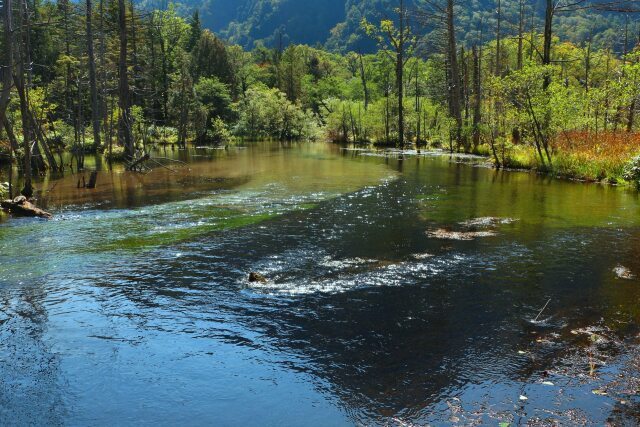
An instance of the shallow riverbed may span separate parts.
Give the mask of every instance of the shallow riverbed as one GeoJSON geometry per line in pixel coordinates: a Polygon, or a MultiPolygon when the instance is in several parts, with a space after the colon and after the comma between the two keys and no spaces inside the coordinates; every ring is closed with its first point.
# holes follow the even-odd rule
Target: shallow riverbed
{"type": "Polygon", "coordinates": [[[174,158],[146,175],[109,171],[98,161],[98,187],[94,190],[77,189],[78,174],[40,182],[42,204],[56,216],[52,221],[21,219],[0,222],[0,425],[251,425],[268,426],[533,424],[634,425],[640,422],[638,344],[640,317],[640,200],[636,192],[612,187],[564,182],[529,173],[497,171],[443,155],[404,156],[342,149],[328,144],[262,144],[242,148],[155,152],[156,157],[174,158]],[[266,275],[268,283],[248,283],[247,276],[252,270],[266,275]]]}

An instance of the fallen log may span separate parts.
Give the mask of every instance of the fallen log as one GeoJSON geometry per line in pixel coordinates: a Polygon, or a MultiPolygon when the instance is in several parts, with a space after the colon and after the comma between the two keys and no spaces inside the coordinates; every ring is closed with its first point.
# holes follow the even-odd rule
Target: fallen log
{"type": "Polygon", "coordinates": [[[15,216],[26,217],[35,217],[47,219],[51,219],[53,216],[49,213],[43,210],[36,207],[31,203],[23,196],[19,196],[12,200],[7,200],[0,202],[2,209],[6,210],[11,214],[15,216]]]}
{"type": "Polygon", "coordinates": [[[137,167],[146,161],[150,159],[150,155],[149,154],[145,154],[140,158],[134,161],[129,165],[128,170],[131,171],[135,171],[137,167]]]}

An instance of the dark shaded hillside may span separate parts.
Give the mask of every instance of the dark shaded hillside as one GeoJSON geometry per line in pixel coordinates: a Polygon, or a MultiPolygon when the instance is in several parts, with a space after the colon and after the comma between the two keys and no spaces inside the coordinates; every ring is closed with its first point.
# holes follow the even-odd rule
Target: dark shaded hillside
{"type": "MultiPolygon", "coordinates": [[[[392,17],[398,0],[184,0],[180,9],[182,13],[188,13],[196,8],[200,10],[204,26],[211,29],[232,43],[251,49],[258,43],[273,47],[292,43],[314,45],[321,44],[334,51],[362,50],[371,51],[375,49],[375,44],[362,33],[360,23],[364,17],[375,23],[384,17],[392,17]]],[[[581,11],[557,16],[555,22],[555,32],[561,39],[581,43],[593,36],[594,45],[612,47],[621,50],[624,17],[618,14],[597,14],[581,11]]],[[[496,0],[465,0],[458,3],[458,16],[459,36],[462,41],[476,40],[481,29],[486,40],[494,38],[496,0]]],[[[504,18],[503,35],[513,34],[517,23],[517,0],[502,0],[504,18]]],[[[534,28],[541,32],[544,0],[528,0],[527,17],[534,16],[534,28]]],[[[405,0],[409,8],[414,10],[422,8],[424,0],[405,0]]],[[[143,0],[146,8],[161,7],[160,0],[143,0]]],[[[421,28],[420,33],[430,32],[430,28],[421,28]]],[[[531,21],[527,18],[526,29],[531,28],[531,21]]],[[[638,32],[632,29],[631,34],[638,32]]]]}
{"type": "Polygon", "coordinates": [[[345,0],[205,0],[201,9],[204,24],[233,42],[248,47],[253,47],[254,42],[259,41],[271,46],[277,46],[281,40],[283,44],[295,43],[310,44],[324,43],[333,27],[345,19],[345,0]]]}

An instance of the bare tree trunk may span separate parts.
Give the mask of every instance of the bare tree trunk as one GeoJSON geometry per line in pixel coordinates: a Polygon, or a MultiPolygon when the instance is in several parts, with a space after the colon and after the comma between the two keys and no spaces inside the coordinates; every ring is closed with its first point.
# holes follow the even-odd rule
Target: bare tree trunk
{"type": "Polygon", "coordinates": [[[13,199],[13,153],[18,147],[17,141],[6,116],[6,110],[8,106],[13,80],[12,74],[14,62],[13,57],[14,41],[12,19],[12,0],[3,0],[4,45],[5,49],[4,62],[5,66],[1,69],[2,83],[2,90],[0,93],[0,121],[5,129],[10,143],[9,172],[9,198],[13,199]]]}
{"type": "Polygon", "coordinates": [[[519,0],[519,15],[518,36],[518,40],[517,63],[517,69],[521,70],[523,66],[523,48],[524,26],[524,18],[525,4],[525,0],[519,0]]]}
{"type": "Polygon", "coordinates": [[[367,81],[365,70],[364,62],[362,54],[358,54],[359,59],[359,63],[360,75],[363,87],[364,95],[364,105],[365,111],[368,110],[369,102],[370,102],[370,98],[367,81]]]}
{"type": "Polygon", "coordinates": [[[97,149],[101,146],[100,124],[101,118],[100,105],[98,99],[98,93],[96,73],[96,67],[94,51],[94,46],[92,22],[92,4],[91,0],[86,0],[86,27],[87,47],[89,71],[89,76],[91,103],[92,125],[93,128],[94,144],[97,149]]]}
{"type": "Polygon", "coordinates": [[[591,66],[592,44],[592,34],[591,32],[587,41],[587,49],[585,57],[585,64],[584,62],[585,67],[584,72],[585,84],[584,82],[585,91],[588,93],[590,89],[590,82],[591,66]]]}
{"type": "Polygon", "coordinates": [[[500,77],[501,71],[501,35],[502,13],[502,5],[501,0],[497,0],[497,16],[496,39],[496,52],[495,75],[500,77]]]}
{"type": "MultiPolygon", "coordinates": [[[[635,118],[635,113],[637,101],[637,94],[635,94],[632,99],[630,104],[629,109],[627,120],[627,125],[626,129],[629,133],[633,131],[635,118]]],[[[635,75],[634,75],[632,87],[636,87],[636,80],[635,75]]]]}
{"type": "Polygon", "coordinates": [[[134,156],[134,150],[131,126],[132,125],[130,107],[130,94],[127,70],[127,49],[128,49],[126,17],[126,7],[125,0],[118,0],[119,10],[119,16],[118,20],[119,26],[120,50],[119,57],[119,106],[121,111],[120,120],[121,133],[123,140],[123,144],[125,148],[126,157],[131,160],[134,156]]]}
{"type": "MultiPolygon", "coordinates": [[[[31,163],[32,159],[31,151],[32,137],[31,128],[28,118],[28,106],[24,97],[20,97],[20,107],[22,120],[23,134],[23,148],[24,150],[23,167],[25,183],[21,193],[29,199],[33,194],[32,177],[32,167],[31,163]]],[[[20,42],[15,44],[18,50],[18,61],[15,73],[13,77],[14,82],[18,90],[23,89],[25,84],[24,79],[25,50],[29,48],[26,44],[28,40],[24,34],[24,23],[28,10],[25,4],[25,0],[19,0],[19,4],[20,14],[22,18],[20,23],[21,33],[20,31],[21,38],[20,42]]]]}
{"type": "MultiPolygon", "coordinates": [[[[554,13],[554,4],[553,0],[546,0],[545,21],[544,35],[543,58],[543,65],[551,65],[551,60],[552,34],[553,34],[552,29],[554,13]]],[[[546,73],[544,80],[544,89],[546,90],[549,86],[551,82],[551,77],[546,73]]]]}
{"type": "Polygon", "coordinates": [[[454,0],[447,0],[446,18],[447,22],[448,52],[448,60],[450,69],[449,84],[449,104],[451,115],[456,121],[455,139],[459,145],[462,141],[462,122],[461,107],[460,103],[461,99],[460,76],[458,63],[455,31],[454,0]]]}
{"type": "Polygon", "coordinates": [[[480,56],[478,51],[478,47],[474,45],[472,50],[473,58],[473,66],[474,70],[473,77],[474,98],[473,109],[473,143],[475,149],[480,145],[480,133],[481,111],[481,69],[480,56]]]}
{"type": "Polygon", "coordinates": [[[99,55],[99,64],[100,68],[99,73],[99,85],[100,95],[99,102],[100,107],[99,109],[102,116],[102,124],[106,138],[106,134],[109,122],[109,114],[107,101],[106,78],[106,44],[104,8],[104,0],[99,0],[99,17],[100,33],[99,38],[100,42],[99,55]]]}
{"type": "Polygon", "coordinates": [[[11,89],[13,82],[12,74],[13,68],[13,53],[15,41],[14,42],[12,19],[12,0],[3,0],[3,21],[4,27],[5,65],[2,69],[2,91],[0,94],[0,121],[4,123],[7,106],[9,102],[11,89]]]}
{"type": "Polygon", "coordinates": [[[415,109],[417,118],[416,123],[416,145],[419,151],[421,144],[421,122],[422,108],[420,96],[419,75],[420,70],[418,62],[416,63],[415,70],[415,109]]]}
{"type": "Polygon", "coordinates": [[[396,73],[398,96],[398,144],[401,148],[404,144],[404,135],[405,131],[404,126],[404,67],[405,41],[405,16],[404,1],[400,0],[400,7],[399,11],[400,15],[400,30],[397,53],[396,54],[396,73]]]}

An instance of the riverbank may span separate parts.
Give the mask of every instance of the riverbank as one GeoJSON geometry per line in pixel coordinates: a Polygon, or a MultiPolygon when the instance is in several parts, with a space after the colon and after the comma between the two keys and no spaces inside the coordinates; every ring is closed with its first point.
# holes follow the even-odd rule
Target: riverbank
{"type": "Polygon", "coordinates": [[[640,188],[640,171],[634,169],[639,162],[638,157],[640,153],[640,134],[621,132],[596,135],[578,132],[567,132],[554,141],[550,154],[551,162],[547,160],[543,162],[533,146],[525,145],[504,145],[496,146],[495,154],[491,146],[482,144],[477,151],[478,154],[488,157],[494,166],[501,168],[531,170],[565,179],[570,179],[587,182],[598,182],[619,185],[626,185],[640,188]]]}

